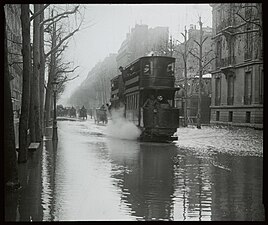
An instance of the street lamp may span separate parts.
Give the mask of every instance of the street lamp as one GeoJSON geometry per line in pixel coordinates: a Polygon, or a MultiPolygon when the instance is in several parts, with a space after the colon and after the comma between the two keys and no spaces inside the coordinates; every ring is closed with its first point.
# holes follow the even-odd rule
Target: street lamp
{"type": "Polygon", "coordinates": [[[57,114],[56,109],[56,98],[57,90],[58,86],[57,88],[59,82],[55,81],[57,80],[55,78],[54,81],[52,83],[53,92],[54,102],[54,109],[53,124],[53,131],[52,140],[58,140],[57,129],[57,123],[56,112],[57,114]]]}

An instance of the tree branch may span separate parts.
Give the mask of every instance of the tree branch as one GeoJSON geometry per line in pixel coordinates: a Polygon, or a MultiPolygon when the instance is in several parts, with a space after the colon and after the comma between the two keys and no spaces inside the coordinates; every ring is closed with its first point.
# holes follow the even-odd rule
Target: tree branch
{"type": "Polygon", "coordinates": [[[37,12],[35,13],[30,17],[30,21],[31,21],[43,12],[50,4],[46,4],[44,7],[37,12]]]}
{"type": "Polygon", "coordinates": [[[235,14],[240,17],[243,21],[247,23],[251,23],[258,26],[261,30],[262,29],[261,25],[250,20],[247,20],[244,18],[238,13],[235,14]]]}
{"type": "Polygon", "coordinates": [[[53,17],[43,21],[41,24],[43,24],[53,20],[64,15],[73,14],[78,10],[79,6],[79,5],[75,7],[73,11],[64,12],[57,15],[53,17]]]}
{"type": "Polygon", "coordinates": [[[200,48],[201,46],[202,45],[195,40],[194,41],[200,48]]]}
{"type": "Polygon", "coordinates": [[[76,67],[72,70],[66,71],[68,70],[60,70],[56,72],[56,74],[61,73],[71,73],[75,71],[79,66],[76,67]]]}
{"type": "Polygon", "coordinates": [[[19,42],[17,42],[7,38],[7,40],[13,43],[21,45],[23,44],[19,42]]]}
{"type": "Polygon", "coordinates": [[[204,66],[203,64],[203,69],[215,59],[217,58],[214,58],[210,59],[204,66]]]}
{"type": "Polygon", "coordinates": [[[208,36],[207,36],[202,40],[201,45],[203,45],[203,43],[207,40],[208,36]]]}
{"type": "Polygon", "coordinates": [[[59,48],[62,43],[66,40],[72,36],[78,31],[80,27],[78,27],[78,28],[74,30],[74,31],[70,33],[59,42],[58,45],[57,45],[46,54],[45,53],[45,58],[46,58],[53,52],[58,48],[59,48]]]}
{"type": "Polygon", "coordinates": [[[239,32],[233,34],[235,35],[243,34],[247,33],[260,32],[260,30],[258,29],[254,29],[256,30],[250,30],[239,32]]]}
{"type": "Polygon", "coordinates": [[[199,60],[201,60],[200,57],[197,56],[190,51],[188,52],[199,60]]]}
{"type": "Polygon", "coordinates": [[[212,49],[210,50],[203,55],[202,59],[208,56],[210,52],[214,51],[212,49]]]}
{"type": "MultiPolygon", "coordinates": [[[[49,28],[52,24],[57,22],[63,18],[67,18],[69,16],[65,15],[60,17],[56,20],[54,21],[53,21],[46,26],[45,30],[49,29],[49,28]]],[[[40,23],[40,27],[45,23],[42,23],[44,22],[40,23]]]]}

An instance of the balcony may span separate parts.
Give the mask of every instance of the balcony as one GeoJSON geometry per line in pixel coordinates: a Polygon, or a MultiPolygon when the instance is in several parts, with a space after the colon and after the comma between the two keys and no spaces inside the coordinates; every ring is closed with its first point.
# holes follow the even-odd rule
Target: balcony
{"type": "Polygon", "coordinates": [[[233,56],[229,56],[229,57],[218,59],[216,61],[216,68],[223,68],[223,69],[227,67],[233,67],[233,66],[235,63],[235,57],[233,56]]]}

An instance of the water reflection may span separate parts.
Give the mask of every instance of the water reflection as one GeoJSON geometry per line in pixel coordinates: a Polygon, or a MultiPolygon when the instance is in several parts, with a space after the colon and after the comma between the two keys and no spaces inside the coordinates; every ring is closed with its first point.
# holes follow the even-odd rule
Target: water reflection
{"type": "Polygon", "coordinates": [[[110,149],[110,155],[112,162],[112,169],[114,172],[112,175],[116,184],[122,191],[121,200],[131,208],[131,214],[138,219],[147,220],[159,219],[168,220],[172,220],[173,211],[172,200],[174,189],[174,175],[172,158],[176,155],[176,146],[169,146],[167,150],[165,145],[140,143],[130,141],[110,140],[107,145],[110,149]]]}
{"type": "Polygon", "coordinates": [[[121,202],[131,208],[131,215],[136,217],[137,220],[212,220],[216,221],[225,220],[264,220],[264,212],[262,202],[262,158],[256,157],[242,157],[219,153],[208,157],[195,155],[192,151],[189,153],[184,149],[179,149],[173,145],[165,145],[133,142],[129,141],[111,140],[107,142],[112,165],[112,177],[116,185],[121,191],[121,202]]]}
{"type": "Polygon", "coordinates": [[[5,217],[7,221],[43,221],[86,220],[195,220],[208,220],[218,221],[225,220],[264,220],[264,209],[262,203],[262,176],[263,164],[262,157],[240,156],[214,152],[209,154],[200,153],[200,149],[193,149],[181,148],[172,144],[164,144],[146,143],[108,138],[104,135],[96,135],[96,133],[103,133],[105,127],[98,127],[93,124],[80,123],[74,124],[68,121],[59,122],[59,142],[44,141],[42,150],[30,153],[28,163],[19,165],[20,179],[23,188],[18,193],[7,193],[5,201],[5,217]]]}

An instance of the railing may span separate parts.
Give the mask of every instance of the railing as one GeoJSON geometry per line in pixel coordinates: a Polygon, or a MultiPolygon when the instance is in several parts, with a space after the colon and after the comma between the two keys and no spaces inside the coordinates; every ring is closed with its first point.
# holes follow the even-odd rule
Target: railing
{"type": "Polygon", "coordinates": [[[233,95],[232,97],[227,97],[227,105],[233,105],[234,99],[233,95]]]}
{"type": "Polygon", "coordinates": [[[216,66],[217,68],[231,66],[234,64],[235,64],[235,57],[233,56],[229,56],[221,59],[217,59],[216,62],[216,66]]]}

